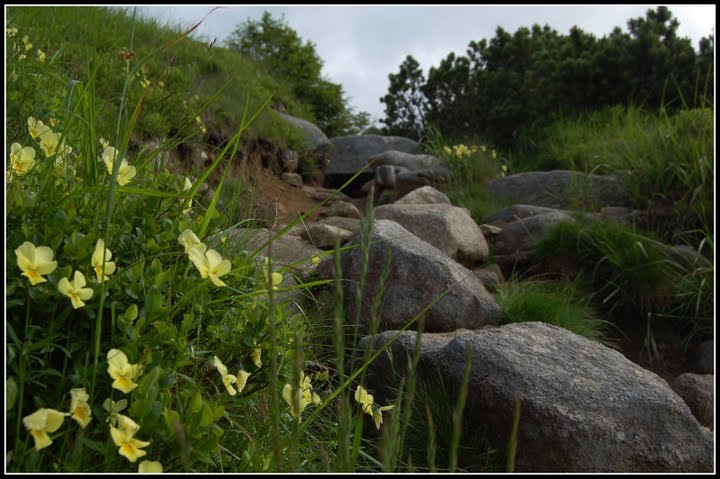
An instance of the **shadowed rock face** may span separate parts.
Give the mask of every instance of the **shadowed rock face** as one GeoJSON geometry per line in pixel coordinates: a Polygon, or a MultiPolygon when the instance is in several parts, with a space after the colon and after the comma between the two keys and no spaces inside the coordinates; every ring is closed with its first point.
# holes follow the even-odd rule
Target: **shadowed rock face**
{"type": "Polygon", "coordinates": [[[524,204],[554,208],[563,208],[584,209],[588,211],[597,211],[606,206],[626,206],[629,202],[629,197],[621,183],[616,177],[581,173],[567,170],[557,170],[545,172],[525,172],[496,179],[486,183],[486,190],[492,196],[502,201],[513,201],[524,204]]]}
{"type": "MultiPolygon", "coordinates": [[[[629,361],[618,352],[558,327],[532,322],[478,330],[423,335],[418,375],[422,382],[440,373],[448,390],[458,391],[462,381],[467,348],[472,348],[470,380],[462,430],[481,430],[500,453],[504,455],[512,424],[513,401],[516,397],[521,403],[516,464],[517,471],[573,472],[707,472],[713,469],[713,434],[698,423],[686,405],[661,378],[629,361]]],[[[389,347],[395,364],[391,368],[387,354],[382,354],[368,367],[367,386],[380,404],[390,402],[388,385],[397,384],[399,378],[391,376],[393,369],[403,375],[415,347],[416,332],[404,331],[389,347]]],[[[371,344],[376,348],[387,342],[398,331],[387,331],[360,342],[362,349],[371,344]]]]}
{"type": "MultiPolygon", "coordinates": [[[[393,221],[378,220],[374,222],[370,240],[365,287],[360,306],[360,324],[367,328],[376,295],[381,295],[378,312],[380,330],[401,328],[432,303],[437,300],[425,313],[425,331],[450,331],[460,328],[473,329],[498,322],[501,313],[500,308],[475,275],[431,245],[420,239],[393,221]],[[381,281],[388,254],[391,260],[386,281],[381,281]]],[[[341,261],[345,306],[349,324],[356,316],[356,289],[362,275],[362,264],[360,247],[343,251],[341,261]]],[[[324,278],[332,278],[334,273],[333,261],[331,257],[318,265],[318,271],[324,278]]],[[[360,234],[350,241],[355,245],[360,244],[360,234]]]]}

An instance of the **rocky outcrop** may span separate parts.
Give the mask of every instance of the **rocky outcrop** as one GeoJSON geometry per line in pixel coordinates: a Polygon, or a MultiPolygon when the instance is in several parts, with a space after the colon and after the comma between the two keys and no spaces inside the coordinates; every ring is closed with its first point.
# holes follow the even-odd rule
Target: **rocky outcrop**
{"type": "Polygon", "coordinates": [[[424,186],[408,193],[393,203],[397,205],[408,204],[452,204],[448,197],[444,194],[431,186],[424,186]]]}
{"type": "Polygon", "coordinates": [[[434,246],[451,258],[466,266],[472,266],[485,260],[488,256],[488,245],[480,229],[466,211],[449,204],[401,204],[396,203],[376,207],[373,213],[375,218],[393,220],[418,237],[434,246]]]}
{"type": "Polygon", "coordinates": [[[714,376],[711,374],[702,374],[684,373],[673,380],[671,384],[674,391],[683,399],[699,422],[713,431],[714,415],[714,376]]]}
{"type": "Polygon", "coordinates": [[[330,145],[330,140],[321,129],[314,124],[306,120],[283,113],[275,112],[278,116],[293,126],[301,130],[303,134],[306,145],[309,149],[315,153],[326,153],[330,145]]]}
{"type": "MultiPolygon", "coordinates": [[[[481,431],[503,459],[511,430],[514,400],[519,399],[521,406],[517,443],[516,471],[541,472],[709,472],[713,470],[713,434],[698,423],[687,406],[660,377],[634,364],[618,352],[561,328],[537,322],[530,322],[471,331],[461,330],[449,333],[423,335],[417,377],[423,387],[433,388],[433,378],[442,377],[443,387],[456,394],[462,383],[468,348],[472,350],[467,400],[463,418],[463,431],[481,431]]],[[[399,378],[392,374],[404,375],[415,348],[416,332],[404,331],[389,345],[389,354],[380,354],[369,367],[365,386],[382,405],[390,403],[392,386],[398,384],[399,378]]],[[[371,346],[375,351],[399,332],[387,331],[360,342],[361,350],[371,346]]]]}
{"type": "Polygon", "coordinates": [[[431,168],[440,164],[441,160],[432,155],[407,153],[408,152],[393,150],[388,150],[372,156],[367,160],[371,167],[376,168],[382,165],[387,165],[403,167],[413,171],[423,170],[431,168]]]}
{"type": "MultiPolygon", "coordinates": [[[[420,314],[425,315],[425,331],[450,331],[460,328],[473,329],[498,322],[501,313],[500,308],[475,275],[437,249],[414,235],[395,222],[387,220],[376,220],[373,224],[367,255],[367,274],[361,298],[359,315],[361,328],[367,330],[376,298],[380,297],[377,317],[381,330],[401,328],[420,314]],[[386,279],[381,281],[388,256],[390,261],[386,279]]],[[[356,290],[361,278],[363,255],[361,248],[351,248],[342,252],[341,261],[345,306],[348,322],[352,322],[358,313],[356,306],[356,290]]],[[[334,264],[331,258],[321,262],[317,269],[321,277],[329,279],[334,277],[334,264]]],[[[351,241],[351,245],[360,245],[361,237],[359,233],[351,241]]]]}
{"type": "Polygon", "coordinates": [[[514,202],[524,204],[554,208],[564,208],[579,209],[589,211],[598,211],[605,206],[625,206],[630,203],[629,195],[618,178],[613,176],[588,174],[566,170],[554,170],[556,171],[518,173],[493,180],[486,183],[486,190],[489,195],[501,201],[514,202]]]}
{"type": "MultiPolygon", "coordinates": [[[[421,152],[421,146],[415,141],[407,138],[395,136],[367,135],[348,135],[331,139],[331,147],[328,164],[325,170],[326,186],[338,188],[354,175],[366,167],[370,158],[374,155],[390,150],[394,150],[413,154],[421,152]]],[[[356,185],[348,187],[347,192],[352,195],[360,191],[361,186],[374,176],[373,168],[369,167],[355,180],[356,185]]]]}

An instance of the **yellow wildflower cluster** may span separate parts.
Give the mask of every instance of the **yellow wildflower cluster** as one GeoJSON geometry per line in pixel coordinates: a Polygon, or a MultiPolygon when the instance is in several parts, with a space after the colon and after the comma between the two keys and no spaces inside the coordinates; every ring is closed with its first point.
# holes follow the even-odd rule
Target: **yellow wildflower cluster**
{"type": "MultiPolygon", "coordinates": [[[[53,260],[54,252],[47,246],[36,246],[31,242],[25,240],[15,251],[18,267],[22,270],[22,275],[27,277],[32,286],[48,281],[45,277],[57,269],[57,261],[53,260]]],[[[85,287],[87,283],[84,274],[79,271],[75,271],[72,282],[67,278],[61,278],[57,285],[59,292],[70,299],[74,309],[85,306],[85,301],[93,297],[93,289],[85,287]]],[[[104,240],[99,239],[91,259],[91,264],[96,273],[99,283],[109,279],[109,275],[114,273],[116,269],[115,263],[110,261],[112,254],[105,246],[104,240]]]]}
{"type": "Polygon", "coordinates": [[[223,259],[221,255],[213,249],[209,249],[190,229],[185,229],[177,239],[183,245],[190,260],[196,267],[200,273],[203,279],[210,278],[215,285],[219,287],[228,286],[219,278],[230,272],[232,267],[231,262],[227,259],[223,259]]]}
{"type": "Polygon", "coordinates": [[[49,408],[42,408],[23,418],[23,423],[25,427],[30,433],[34,440],[34,447],[38,451],[52,444],[52,440],[49,435],[59,429],[62,425],[66,416],[70,416],[84,429],[92,419],[92,413],[88,403],[89,396],[86,392],[84,388],[75,388],[70,391],[71,395],[71,403],[69,412],[65,413],[49,408]]]}
{"type": "Polygon", "coordinates": [[[252,374],[243,370],[239,370],[237,375],[228,374],[227,368],[216,355],[213,358],[213,364],[221,375],[223,383],[230,395],[233,396],[240,392],[245,388],[248,378],[252,374]],[[237,385],[237,390],[233,387],[233,383],[237,385]]]}
{"type": "Polygon", "coordinates": [[[451,148],[447,146],[444,147],[443,150],[446,154],[450,156],[454,156],[458,158],[469,157],[477,152],[477,147],[473,146],[469,147],[469,148],[463,144],[455,145],[451,148]]]}
{"type": "Polygon", "coordinates": [[[374,397],[365,390],[362,386],[358,385],[355,394],[355,400],[361,404],[362,410],[373,418],[377,429],[379,429],[383,421],[382,418],[382,411],[391,410],[395,405],[385,406],[380,406],[374,403],[374,397]]]}
{"type": "MultiPolygon", "coordinates": [[[[120,186],[123,186],[130,182],[136,175],[136,169],[134,166],[130,166],[128,162],[125,158],[122,157],[118,173],[117,181],[120,186]]],[[[100,159],[105,163],[109,175],[112,175],[115,160],[118,158],[119,153],[114,147],[104,144],[104,149],[100,159]]]]}
{"type": "MultiPolygon", "coordinates": [[[[56,173],[74,149],[63,142],[57,133],[53,132],[51,128],[33,117],[29,117],[27,121],[28,125],[28,130],[32,138],[40,141],[40,148],[44,153],[47,158],[55,157],[55,163],[56,173]]],[[[35,159],[36,153],[35,149],[29,145],[24,147],[18,142],[11,144],[10,161],[11,167],[10,172],[17,176],[23,176],[33,169],[37,162],[35,159]]]]}
{"type": "Polygon", "coordinates": [[[310,404],[317,406],[321,404],[321,398],[313,390],[310,377],[301,372],[299,385],[294,387],[290,383],[285,384],[281,394],[291,409],[291,415],[300,422],[303,410],[310,404]]]}

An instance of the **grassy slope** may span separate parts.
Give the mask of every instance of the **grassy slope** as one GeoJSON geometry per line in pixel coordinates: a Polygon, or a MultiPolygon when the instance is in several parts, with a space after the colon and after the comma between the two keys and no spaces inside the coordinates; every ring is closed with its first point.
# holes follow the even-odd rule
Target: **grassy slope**
{"type": "MultiPolygon", "coordinates": [[[[150,58],[146,58],[162,45],[179,37],[183,32],[179,27],[159,24],[156,20],[137,18],[134,22],[132,9],[81,7],[13,7],[7,9],[7,26],[18,27],[18,34],[12,41],[18,41],[27,34],[35,48],[45,51],[49,61],[58,62],[69,78],[86,84],[94,79],[98,98],[105,100],[104,104],[97,105],[97,112],[108,112],[98,116],[98,131],[106,136],[113,132],[117,116],[119,94],[122,90],[125,62],[119,55],[120,50],[136,52],[129,66],[139,72],[129,96],[131,102],[139,100],[142,90],[140,83],[143,78],[162,80],[165,86],[161,89],[156,85],[148,96],[134,133],[135,140],[161,139],[172,136],[179,124],[191,124],[206,102],[221,89],[219,96],[200,115],[207,128],[207,134],[194,136],[195,141],[219,144],[232,134],[241,121],[247,98],[251,113],[257,110],[268,97],[273,96],[271,104],[282,103],[291,114],[311,119],[308,109],[297,102],[282,83],[262,72],[251,60],[217,45],[212,46],[186,37],[150,58]]],[[[268,112],[264,112],[247,132],[249,137],[262,137],[284,146],[298,138],[268,112]]],[[[25,120],[29,115],[42,119],[52,112],[35,110],[32,103],[8,101],[7,123],[10,141],[22,134],[26,129],[25,120]]],[[[14,85],[9,83],[7,91],[13,91],[14,85]]]]}

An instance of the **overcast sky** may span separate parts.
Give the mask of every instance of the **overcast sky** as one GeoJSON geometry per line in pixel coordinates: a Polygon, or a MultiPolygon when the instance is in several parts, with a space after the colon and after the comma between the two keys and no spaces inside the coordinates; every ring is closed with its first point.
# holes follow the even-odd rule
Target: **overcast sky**
{"type": "MultiPolygon", "coordinates": [[[[266,9],[276,18],[284,17],[286,22],[305,41],[311,40],[324,63],[323,73],[329,81],[341,84],[355,111],[368,111],[376,124],[384,115],[384,104],[378,99],[386,94],[389,86],[388,74],[398,72],[399,66],[407,55],[412,55],[421,65],[425,74],[451,52],[464,56],[469,42],[493,38],[498,25],[512,34],[521,26],[548,25],[565,36],[574,25],[598,38],[610,34],[616,25],[627,32],[627,20],[644,16],[646,11],[656,5],[551,6],[478,5],[436,6],[427,5],[407,6],[358,5],[354,6],[255,6],[233,5],[217,10],[207,17],[193,36],[211,41],[217,37],[218,45],[240,24],[248,18],[259,20],[266,9]]],[[[669,5],[670,10],[679,21],[679,36],[690,38],[696,50],[701,37],[715,34],[715,5],[669,5]]],[[[215,6],[163,6],[141,7],[140,12],[173,25],[191,26],[201,20],[215,6]]]]}

